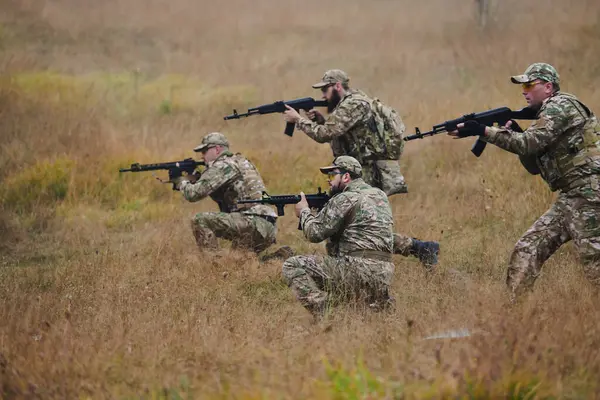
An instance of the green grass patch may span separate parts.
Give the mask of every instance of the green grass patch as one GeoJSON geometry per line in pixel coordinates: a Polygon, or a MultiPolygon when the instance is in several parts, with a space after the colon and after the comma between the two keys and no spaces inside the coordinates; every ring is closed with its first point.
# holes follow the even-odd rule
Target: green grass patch
{"type": "Polygon", "coordinates": [[[67,196],[71,181],[72,173],[75,167],[75,162],[65,157],[51,161],[47,160],[40,161],[33,165],[7,178],[1,190],[1,198],[5,207],[8,207],[20,214],[31,211],[38,206],[63,201],[67,196]]]}
{"type": "Polygon", "coordinates": [[[29,100],[38,101],[42,98],[44,102],[73,108],[92,107],[101,110],[108,116],[114,118],[139,118],[149,115],[167,115],[184,113],[192,115],[209,111],[222,113],[226,109],[236,106],[253,104],[256,98],[255,89],[250,86],[237,86],[221,88],[208,87],[196,78],[175,74],[166,74],[153,78],[136,71],[116,73],[99,72],[82,75],[70,75],[47,71],[42,72],[27,72],[11,75],[11,84],[29,100]]]}
{"type": "Polygon", "coordinates": [[[328,380],[320,383],[325,387],[329,398],[337,400],[381,399],[386,398],[400,398],[404,389],[401,384],[392,382],[378,377],[367,368],[361,359],[359,359],[356,366],[349,369],[344,367],[338,363],[334,365],[325,360],[325,369],[328,380]]]}
{"type": "Polygon", "coordinates": [[[238,289],[244,297],[251,301],[258,303],[262,307],[274,307],[286,301],[290,293],[289,289],[283,280],[279,278],[272,277],[267,280],[263,281],[249,282],[245,282],[240,285],[238,289]]]}

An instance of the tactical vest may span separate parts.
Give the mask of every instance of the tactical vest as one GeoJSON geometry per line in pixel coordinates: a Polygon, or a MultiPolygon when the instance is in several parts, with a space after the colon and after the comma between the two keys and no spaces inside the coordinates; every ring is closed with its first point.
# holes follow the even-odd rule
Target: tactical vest
{"type": "Polygon", "coordinates": [[[572,132],[565,132],[560,139],[556,142],[543,154],[537,157],[537,162],[541,175],[553,191],[558,190],[567,191],[582,184],[581,176],[568,177],[575,170],[600,159],[600,125],[595,115],[582,103],[572,95],[561,93],[560,96],[565,97],[575,107],[585,120],[583,126],[575,128],[572,132]]]}
{"type": "Polygon", "coordinates": [[[264,183],[256,167],[247,159],[238,153],[234,154],[227,152],[214,162],[228,164],[225,167],[233,168],[241,172],[241,176],[234,180],[225,184],[217,190],[210,194],[211,199],[218,203],[220,211],[228,213],[238,211],[245,211],[254,214],[276,216],[272,208],[264,205],[237,205],[237,201],[243,199],[258,199],[262,198],[262,192],[266,190],[264,183]]]}

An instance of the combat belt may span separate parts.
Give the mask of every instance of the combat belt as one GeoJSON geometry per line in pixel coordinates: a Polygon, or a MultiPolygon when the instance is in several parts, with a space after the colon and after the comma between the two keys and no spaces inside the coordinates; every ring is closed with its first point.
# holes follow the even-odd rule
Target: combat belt
{"type": "Polygon", "coordinates": [[[362,258],[380,261],[387,262],[392,262],[392,253],[382,251],[374,250],[356,250],[345,254],[346,256],[362,258]]]}

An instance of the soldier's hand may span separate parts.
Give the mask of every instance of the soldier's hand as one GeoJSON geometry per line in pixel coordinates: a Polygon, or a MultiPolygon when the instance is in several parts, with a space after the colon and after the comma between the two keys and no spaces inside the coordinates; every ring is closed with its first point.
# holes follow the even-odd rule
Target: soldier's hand
{"type": "Polygon", "coordinates": [[[519,132],[519,133],[523,132],[523,130],[518,123],[514,120],[509,120],[504,126],[504,128],[508,129],[514,132],[519,132]]]}
{"type": "Polygon", "coordinates": [[[471,120],[457,125],[457,130],[452,131],[447,134],[457,139],[463,138],[471,136],[485,136],[487,132],[487,128],[486,126],[475,121],[471,120]]]}
{"type": "Polygon", "coordinates": [[[300,202],[296,203],[295,208],[295,213],[298,218],[299,218],[303,209],[308,208],[309,208],[309,206],[304,193],[302,192],[300,192],[300,196],[301,198],[300,202]]]}
{"type": "Polygon", "coordinates": [[[293,108],[287,105],[286,106],[287,110],[283,113],[284,115],[284,120],[288,123],[296,123],[301,117],[299,113],[293,108]]]}
{"type": "Polygon", "coordinates": [[[175,191],[179,191],[180,189],[181,183],[185,181],[188,181],[188,177],[180,176],[169,180],[169,182],[173,184],[173,188],[171,188],[175,191]]]}
{"type": "Polygon", "coordinates": [[[185,177],[192,183],[196,183],[200,177],[201,176],[200,172],[196,171],[195,171],[191,174],[189,174],[185,177]]]}
{"type": "Polygon", "coordinates": [[[325,123],[325,117],[317,110],[313,110],[306,111],[306,114],[307,118],[321,125],[325,123]]]}

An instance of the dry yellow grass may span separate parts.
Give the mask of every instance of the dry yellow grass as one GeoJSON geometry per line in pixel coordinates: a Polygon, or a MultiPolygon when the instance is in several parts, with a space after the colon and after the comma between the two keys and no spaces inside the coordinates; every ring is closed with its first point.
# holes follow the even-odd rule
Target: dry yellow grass
{"type": "MultiPolygon", "coordinates": [[[[351,83],[399,109],[410,132],[468,112],[506,105],[515,108],[523,103],[518,90],[507,78],[535,61],[551,62],[560,71],[563,85],[599,113],[600,9],[595,0],[494,1],[493,18],[485,31],[477,29],[472,0],[280,2],[266,0],[214,2],[183,0],[28,1],[6,0],[0,3],[0,301],[0,397],[7,398],[472,398],[599,398],[600,386],[600,303],[597,292],[583,278],[571,245],[565,246],[547,263],[532,295],[515,308],[507,305],[504,281],[507,258],[516,239],[551,204],[553,197],[540,179],[527,175],[514,156],[489,147],[479,160],[469,152],[471,142],[438,137],[408,143],[401,163],[411,192],[391,199],[398,231],[441,242],[443,252],[437,275],[427,278],[416,260],[397,257],[394,290],[398,307],[392,314],[374,314],[349,306],[336,310],[327,322],[314,324],[281,281],[279,262],[260,264],[253,255],[228,250],[201,256],[196,248],[187,222],[194,212],[216,209],[209,200],[191,205],[147,174],[118,175],[117,169],[131,162],[165,161],[193,156],[192,149],[207,131],[224,131],[235,147],[257,163],[271,193],[310,191],[326,184],[315,167],[331,160],[329,146],[317,145],[298,131],[291,140],[282,134],[284,125],[280,115],[224,122],[222,116],[239,109],[280,99],[319,95],[309,87],[328,68],[342,68],[351,75],[351,83]],[[464,327],[474,334],[468,339],[422,340],[434,333],[464,327]]],[[[291,206],[279,223],[279,240],[303,252],[324,251],[321,245],[308,245],[298,233],[291,206]]]]}

